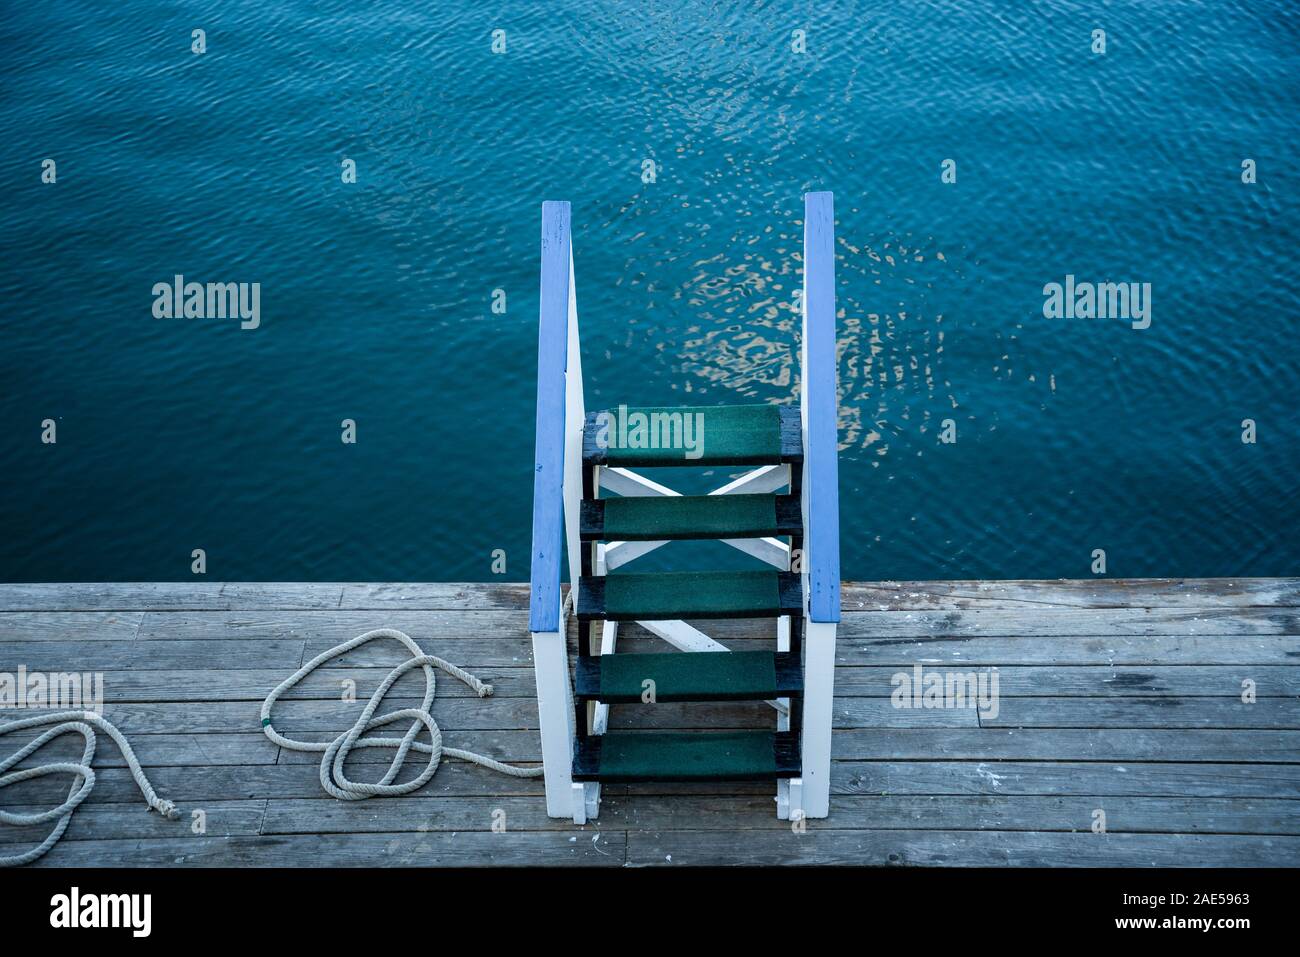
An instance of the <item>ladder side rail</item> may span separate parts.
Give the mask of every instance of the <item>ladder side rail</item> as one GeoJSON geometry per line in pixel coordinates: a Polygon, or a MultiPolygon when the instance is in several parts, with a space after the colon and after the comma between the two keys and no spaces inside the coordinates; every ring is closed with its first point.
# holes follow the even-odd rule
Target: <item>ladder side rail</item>
{"type": "Polygon", "coordinates": [[[569,357],[570,305],[573,299],[570,240],[570,205],[566,202],[545,202],[542,207],[540,292],[534,486],[530,567],[530,599],[529,628],[532,639],[545,779],[547,814],[553,817],[573,816],[572,769],[574,735],[572,686],[569,675],[565,629],[561,613],[561,556],[564,548],[565,516],[567,368],[569,357]]]}
{"type": "Polygon", "coordinates": [[[831,192],[816,192],[805,195],[803,317],[801,352],[801,415],[804,437],[802,497],[804,528],[802,567],[805,589],[804,675],[805,681],[801,743],[803,769],[798,812],[807,817],[824,817],[828,814],[836,627],[840,619],[839,517],[837,461],[838,441],[834,210],[831,192]]]}

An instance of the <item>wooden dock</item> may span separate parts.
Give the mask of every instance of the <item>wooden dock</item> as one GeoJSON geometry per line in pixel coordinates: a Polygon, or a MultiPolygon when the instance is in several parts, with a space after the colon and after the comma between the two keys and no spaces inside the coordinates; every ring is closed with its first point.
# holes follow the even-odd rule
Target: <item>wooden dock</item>
{"type": "MultiPolygon", "coordinates": [[[[148,813],[113,744],[100,737],[95,788],[60,843],[38,866],[398,866],[802,864],[1298,866],[1300,847],[1300,580],[1296,579],[845,583],[836,670],[831,814],[799,831],[776,819],[770,785],[607,785],[598,820],[584,827],[546,817],[541,779],[512,779],[449,759],[416,796],[337,802],[321,792],[317,757],[275,748],[259,729],[259,702],[289,673],[320,651],[375,627],[394,627],[495,685],[496,697],[482,700],[441,674],[434,712],[446,743],[521,763],[540,761],[526,584],[0,584],[0,672],[103,672],[106,717],[126,732],[159,792],[182,807],[180,822],[148,813]],[[997,716],[966,708],[898,708],[891,700],[893,676],[918,666],[943,672],[999,671],[997,716]],[[207,832],[193,832],[201,809],[207,832]]],[[[403,658],[399,648],[376,642],[314,674],[276,709],[276,728],[294,737],[329,740],[346,729],[382,676],[403,658]],[[356,681],[357,704],[339,700],[348,679],[356,681]]],[[[773,713],[762,702],[712,705],[613,708],[611,727],[695,727],[704,706],[714,727],[770,727],[773,713]]],[[[37,810],[60,803],[69,786],[62,776],[0,789],[0,806],[37,810]]],[[[710,633],[733,648],[771,648],[770,623],[712,622],[710,633]]],[[[0,826],[0,855],[28,846],[49,831],[0,826]]],[[[424,679],[412,672],[394,690],[386,708],[417,705],[424,679]]],[[[620,651],[662,646],[632,624],[620,636],[620,651]]],[[[68,738],[43,753],[78,758],[81,743],[68,738]]],[[[0,758],[32,736],[16,732],[0,739],[0,758]]],[[[34,712],[0,710],[0,724],[34,712]]]]}

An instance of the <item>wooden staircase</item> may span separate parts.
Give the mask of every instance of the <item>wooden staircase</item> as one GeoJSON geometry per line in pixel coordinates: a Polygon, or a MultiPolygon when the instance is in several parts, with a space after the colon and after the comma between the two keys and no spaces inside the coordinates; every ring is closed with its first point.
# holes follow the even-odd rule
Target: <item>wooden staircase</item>
{"type": "Polygon", "coordinates": [[[802,547],[802,515],[798,494],[656,495],[598,499],[600,468],[655,464],[661,466],[787,466],[779,473],[789,485],[790,466],[803,462],[797,410],[766,405],[730,407],[617,411],[589,415],[584,434],[584,490],[580,526],[583,565],[576,614],[581,627],[604,628],[605,622],[740,618],[786,618],[789,639],[783,651],[695,655],[681,652],[591,655],[589,643],[580,640],[575,683],[576,750],[572,779],[579,782],[778,779],[800,777],[798,727],[776,731],[665,733],[631,731],[588,734],[587,702],[622,703],[697,702],[781,699],[784,713],[798,715],[788,702],[803,698],[802,664],[798,640],[803,606],[800,575],[785,571],[626,573],[592,574],[594,565],[609,564],[609,548],[621,541],[728,540],[785,537],[787,549],[797,553],[802,547]],[[610,446],[608,423],[639,413],[645,422],[682,422],[689,416],[702,440],[690,459],[678,448],[643,449],[610,446]]]}
{"type": "Polygon", "coordinates": [[[672,408],[620,407],[585,413],[567,203],[544,203],[541,308],[530,627],[533,637],[549,814],[584,823],[598,814],[601,783],[646,781],[773,780],[779,817],[824,817],[828,812],[835,627],[839,614],[833,211],[830,193],[813,193],[805,201],[805,279],[800,404],[672,408]],[[653,707],[661,702],[767,701],[776,709],[771,730],[609,731],[609,706],[653,707]],[[765,570],[637,573],[619,569],[671,541],[720,540],[760,560],[765,570]],[[733,618],[775,621],[775,651],[731,652],[686,621],[733,618]],[[644,468],[743,468],[749,471],[708,495],[683,495],[634,471],[644,468]],[[579,629],[578,654],[571,676],[560,603],[560,555],[566,550],[579,629]],[[620,622],[636,622],[677,649],[658,653],[618,653],[617,636],[620,622]]]}

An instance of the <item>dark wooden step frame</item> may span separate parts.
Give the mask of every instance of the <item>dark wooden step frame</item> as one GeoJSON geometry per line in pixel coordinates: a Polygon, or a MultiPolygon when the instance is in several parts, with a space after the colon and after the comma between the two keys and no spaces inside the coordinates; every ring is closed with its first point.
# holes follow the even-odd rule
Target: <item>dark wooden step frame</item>
{"type": "MultiPolygon", "coordinates": [[[[665,703],[682,702],[765,700],[771,697],[798,697],[802,695],[802,665],[798,656],[792,652],[773,652],[776,687],[774,693],[759,695],[734,695],[681,696],[673,694],[658,697],[657,701],[665,703]]],[[[640,698],[602,697],[600,662],[604,655],[587,655],[578,657],[575,666],[575,697],[585,700],[602,701],[608,704],[632,704],[640,702],[640,698]]],[[[693,654],[690,652],[669,652],[673,654],[693,654]]]]}
{"type": "MultiPolygon", "coordinates": [[[[802,772],[802,765],[798,730],[793,728],[789,731],[773,731],[773,761],[776,772],[750,775],[719,775],[709,779],[723,781],[763,781],[799,777],[802,772]]],[[[605,779],[600,772],[603,735],[579,737],[575,746],[572,774],[575,781],[600,782],[605,779]]],[[[667,782],[698,781],[703,779],[692,777],[682,777],[670,775],[656,775],[643,777],[616,779],[618,783],[641,781],[667,782]]],[[[701,735],[709,735],[708,731],[699,731],[701,735]]]]}

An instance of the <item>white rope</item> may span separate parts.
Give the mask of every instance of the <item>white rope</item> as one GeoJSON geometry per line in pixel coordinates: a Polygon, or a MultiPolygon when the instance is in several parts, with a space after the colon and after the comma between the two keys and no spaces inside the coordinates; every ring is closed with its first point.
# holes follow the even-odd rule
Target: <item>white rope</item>
{"type": "Polygon", "coordinates": [[[416,791],[434,776],[443,756],[458,758],[514,777],[537,777],[545,773],[543,767],[525,768],[505,764],[490,757],[461,749],[443,748],[441,732],[430,712],[436,691],[435,667],[440,668],[472,688],[481,698],[492,695],[492,686],[441,658],[426,654],[409,635],[394,629],[376,629],[334,647],[313,658],[273,690],[262,704],[261,719],[264,732],[275,744],[294,751],[323,752],[319,778],[325,791],[339,800],[358,800],[376,796],[396,796],[416,791]],[[277,732],[271,722],[271,711],[278,698],[322,664],[378,638],[392,638],[403,644],[413,656],[393,669],[380,684],[350,729],[329,743],[292,740],[277,732]],[[375,783],[351,781],[345,774],[344,764],[355,749],[376,747],[395,748],[397,752],[385,774],[375,783]],[[393,684],[405,674],[418,667],[424,669],[426,686],[420,707],[402,709],[376,716],[375,712],[393,684]],[[424,770],[411,781],[393,785],[411,750],[430,755],[424,770]],[[368,731],[406,719],[412,724],[403,737],[363,737],[368,731]],[[415,741],[422,730],[429,731],[430,743],[415,741]]]}
{"type": "Polygon", "coordinates": [[[0,822],[15,825],[35,825],[58,819],[54,828],[40,845],[22,854],[0,857],[0,867],[16,866],[31,863],[49,851],[64,834],[77,807],[88,797],[95,783],[95,774],[91,767],[97,740],[92,725],[107,733],[118,746],[149,807],[171,820],[179,818],[179,812],[173,802],[159,798],[125,737],[108,721],[95,713],[86,711],[64,711],[21,720],[0,725],[0,736],[12,732],[59,722],[0,763],[0,789],[19,782],[58,773],[68,773],[75,776],[67,799],[56,808],[32,814],[18,814],[0,809],[0,822]],[[70,733],[80,733],[85,740],[85,748],[80,762],[55,762],[2,774],[55,738],[70,733]]]}

